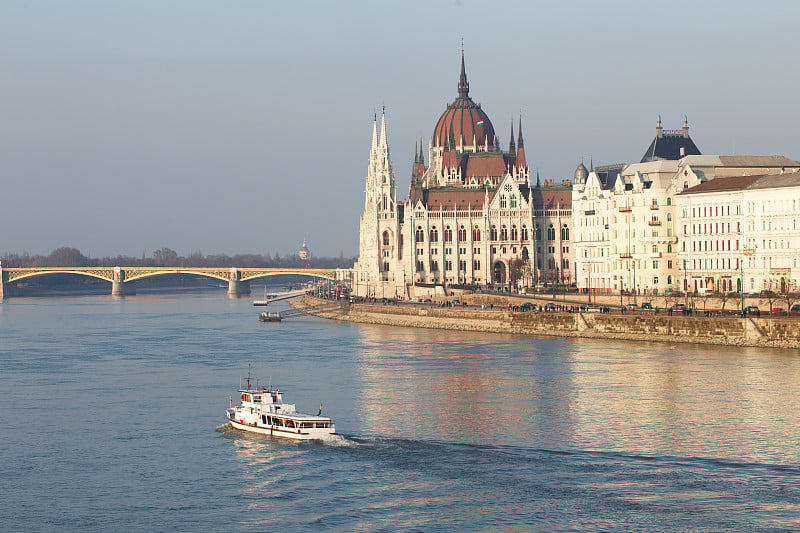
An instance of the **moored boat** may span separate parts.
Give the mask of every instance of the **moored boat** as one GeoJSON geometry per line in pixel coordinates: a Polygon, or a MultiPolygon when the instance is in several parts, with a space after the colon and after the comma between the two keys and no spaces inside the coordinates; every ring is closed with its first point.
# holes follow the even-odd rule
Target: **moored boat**
{"type": "Polygon", "coordinates": [[[259,319],[262,322],[280,322],[282,318],[281,314],[278,312],[269,312],[265,311],[260,314],[259,319]]]}
{"type": "Polygon", "coordinates": [[[322,439],[331,435],[335,435],[335,425],[329,417],[321,416],[322,404],[316,416],[297,412],[294,404],[284,403],[282,392],[277,389],[265,388],[260,389],[251,387],[251,379],[247,377],[247,388],[240,388],[239,392],[242,404],[234,406],[231,398],[231,405],[226,411],[227,418],[232,427],[241,430],[272,436],[303,440],[314,439],[322,439]]]}

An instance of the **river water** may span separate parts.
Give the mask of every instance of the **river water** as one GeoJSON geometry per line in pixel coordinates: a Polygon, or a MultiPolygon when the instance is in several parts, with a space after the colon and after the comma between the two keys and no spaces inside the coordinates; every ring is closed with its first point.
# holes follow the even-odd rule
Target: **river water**
{"type": "Polygon", "coordinates": [[[800,529],[800,355],[790,351],[527,337],[346,324],[309,317],[260,324],[249,299],[228,299],[218,292],[128,297],[11,298],[0,304],[0,531],[444,531],[768,531],[800,529]],[[326,442],[293,442],[244,434],[225,426],[224,411],[250,365],[260,385],[278,385],[300,411],[315,412],[321,402],[342,436],[326,442]]]}

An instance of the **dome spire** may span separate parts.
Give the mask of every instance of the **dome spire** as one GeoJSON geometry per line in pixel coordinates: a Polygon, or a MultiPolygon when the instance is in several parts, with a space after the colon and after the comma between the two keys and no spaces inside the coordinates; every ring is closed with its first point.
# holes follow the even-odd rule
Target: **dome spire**
{"type": "Polygon", "coordinates": [[[459,97],[468,97],[469,87],[465,71],[465,64],[463,42],[462,38],[462,48],[461,69],[458,87],[458,91],[459,97]]]}

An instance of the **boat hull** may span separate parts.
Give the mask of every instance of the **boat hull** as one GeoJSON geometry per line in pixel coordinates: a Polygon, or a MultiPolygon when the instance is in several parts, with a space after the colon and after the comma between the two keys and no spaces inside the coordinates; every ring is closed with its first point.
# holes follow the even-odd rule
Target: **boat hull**
{"type": "Polygon", "coordinates": [[[287,438],[297,440],[305,440],[324,439],[332,435],[336,435],[335,428],[313,428],[307,429],[287,428],[267,425],[253,424],[233,419],[229,415],[228,420],[231,426],[236,429],[253,433],[275,437],[287,438]]]}

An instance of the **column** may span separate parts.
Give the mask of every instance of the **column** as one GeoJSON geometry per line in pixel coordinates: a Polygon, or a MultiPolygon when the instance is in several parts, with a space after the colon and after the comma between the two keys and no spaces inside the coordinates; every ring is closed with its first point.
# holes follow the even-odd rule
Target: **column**
{"type": "Polygon", "coordinates": [[[135,295],[136,293],[134,282],[125,282],[125,272],[119,267],[115,267],[114,270],[112,285],[112,296],[118,296],[135,295]]]}
{"type": "Polygon", "coordinates": [[[241,281],[241,274],[236,267],[230,269],[230,274],[228,292],[229,297],[236,297],[242,295],[250,295],[250,287],[248,281],[241,281]]]}

